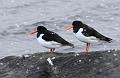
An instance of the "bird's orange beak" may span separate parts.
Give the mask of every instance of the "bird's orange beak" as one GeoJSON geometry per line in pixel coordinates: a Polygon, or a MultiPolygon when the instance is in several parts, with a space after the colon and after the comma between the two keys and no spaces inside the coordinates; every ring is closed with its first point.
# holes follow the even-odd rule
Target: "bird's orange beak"
{"type": "Polygon", "coordinates": [[[63,31],[65,31],[65,32],[70,29],[74,27],[75,26],[71,25],[63,31]]]}
{"type": "Polygon", "coordinates": [[[35,29],[29,34],[34,34],[38,32],[37,29],[35,29]]]}
{"type": "Polygon", "coordinates": [[[34,34],[38,32],[37,31],[34,31],[30,34],[34,34]]]}

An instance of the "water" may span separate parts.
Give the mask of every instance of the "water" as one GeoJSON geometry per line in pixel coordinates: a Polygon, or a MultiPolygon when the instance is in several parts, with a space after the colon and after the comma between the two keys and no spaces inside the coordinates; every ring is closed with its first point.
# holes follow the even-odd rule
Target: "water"
{"type": "Polygon", "coordinates": [[[33,30],[33,29],[37,27],[37,25],[43,25],[49,29],[57,33],[65,39],[69,41],[75,45],[76,46],[74,49],[70,49],[62,48],[55,50],[58,52],[75,52],[73,51],[79,52],[84,51],[85,45],[84,43],[78,41],[74,36],[71,30],[65,33],[63,30],[70,24],[71,24],[73,20],[80,20],[94,28],[98,31],[107,36],[114,39],[114,42],[110,43],[111,44],[106,43],[101,45],[92,45],[91,48],[92,51],[101,50],[118,49],[120,48],[119,43],[120,45],[120,25],[119,27],[120,19],[120,4],[119,6],[120,1],[118,0],[91,0],[93,1],[85,0],[36,0],[0,0],[0,49],[0,58],[11,55],[20,55],[30,53],[41,52],[48,51],[48,50],[40,46],[39,45],[35,38],[35,35],[32,36],[28,34],[33,30]]]}

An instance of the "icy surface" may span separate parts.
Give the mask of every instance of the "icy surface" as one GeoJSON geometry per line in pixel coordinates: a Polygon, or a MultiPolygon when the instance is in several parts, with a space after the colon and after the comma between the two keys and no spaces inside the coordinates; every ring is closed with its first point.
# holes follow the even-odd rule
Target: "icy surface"
{"type": "Polygon", "coordinates": [[[72,21],[77,19],[80,20],[94,28],[101,33],[115,40],[111,43],[105,43],[100,45],[98,44],[94,44],[92,45],[90,50],[93,51],[99,50],[114,49],[118,49],[120,48],[119,44],[120,44],[120,17],[120,0],[90,0],[92,1],[86,0],[0,0],[0,58],[2,58],[9,55],[18,55],[30,53],[48,51],[48,50],[40,46],[39,45],[35,38],[37,36],[33,35],[29,35],[33,29],[37,27],[37,25],[43,25],[49,29],[57,33],[65,39],[74,44],[75,44],[75,48],[73,49],[63,49],[65,48],[56,49],[57,52],[80,52],[85,50],[85,44],[81,42],[78,41],[74,36],[71,30],[65,33],[63,30],[70,24],[72,23],[72,21]]]}

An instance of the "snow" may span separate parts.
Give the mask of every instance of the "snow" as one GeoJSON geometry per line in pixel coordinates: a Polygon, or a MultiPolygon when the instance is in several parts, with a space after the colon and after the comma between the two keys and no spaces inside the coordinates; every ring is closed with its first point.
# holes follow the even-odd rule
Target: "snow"
{"type": "Polygon", "coordinates": [[[16,64],[19,65],[19,63],[16,64]]]}
{"type": "Polygon", "coordinates": [[[108,50],[108,54],[109,53],[112,51],[108,50]]]}
{"type": "Polygon", "coordinates": [[[42,59],[42,57],[39,58],[42,59]]]}
{"type": "Polygon", "coordinates": [[[28,58],[30,56],[28,55],[24,55],[24,57],[28,58]]]}
{"type": "Polygon", "coordinates": [[[80,62],[82,62],[82,60],[77,61],[80,62]]]}
{"type": "Polygon", "coordinates": [[[117,54],[112,54],[115,56],[117,56],[117,54]]]}
{"type": "Polygon", "coordinates": [[[27,68],[26,73],[29,73],[29,69],[28,70],[27,68]]]}
{"type": "Polygon", "coordinates": [[[79,56],[79,53],[75,53],[75,56],[79,56]]]}
{"type": "Polygon", "coordinates": [[[56,57],[52,57],[53,61],[55,58],[56,57]]]}
{"type": "Polygon", "coordinates": [[[41,67],[37,67],[37,70],[41,69],[39,68],[41,67]]]}
{"type": "Polygon", "coordinates": [[[50,58],[47,59],[47,60],[50,65],[53,66],[54,65],[50,58]]]}
{"type": "Polygon", "coordinates": [[[92,59],[89,59],[89,63],[91,60],[92,59]]]}
{"type": "Polygon", "coordinates": [[[0,63],[0,65],[5,65],[2,63],[0,63]]]}

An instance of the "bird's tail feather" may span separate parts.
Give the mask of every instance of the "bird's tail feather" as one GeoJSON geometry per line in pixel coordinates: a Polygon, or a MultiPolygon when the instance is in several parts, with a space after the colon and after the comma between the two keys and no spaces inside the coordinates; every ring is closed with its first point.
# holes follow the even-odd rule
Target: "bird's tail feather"
{"type": "Polygon", "coordinates": [[[104,37],[104,40],[110,43],[112,42],[112,39],[107,37],[104,37]]]}
{"type": "Polygon", "coordinates": [[[70,43],[69,42],[69,47],[70,45],[73,49],[74,47],[74,45],[70,43]]]}

